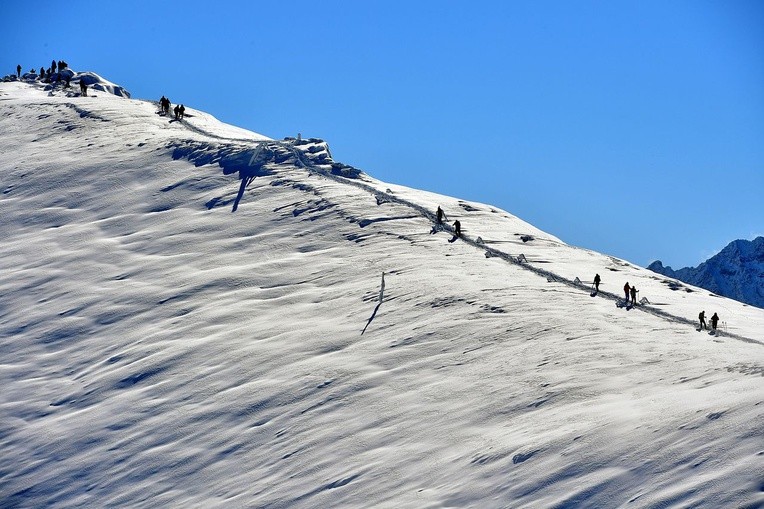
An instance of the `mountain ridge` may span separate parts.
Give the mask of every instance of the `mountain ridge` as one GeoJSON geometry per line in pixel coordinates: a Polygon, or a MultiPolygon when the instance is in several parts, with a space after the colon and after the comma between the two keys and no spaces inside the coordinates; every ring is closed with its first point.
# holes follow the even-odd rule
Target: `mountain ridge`
{"type": "Polygon", "coordinates": [[[717,254],[695,267],[686,267],[676,270],[668,266],[664,266],[660,260],[651,263],[647,268],[653,271],[708,290],[716,294],[734,299],[764,309],[764,237],[760,236],[752,240],[740,239],[733,241],[717,254]]]}

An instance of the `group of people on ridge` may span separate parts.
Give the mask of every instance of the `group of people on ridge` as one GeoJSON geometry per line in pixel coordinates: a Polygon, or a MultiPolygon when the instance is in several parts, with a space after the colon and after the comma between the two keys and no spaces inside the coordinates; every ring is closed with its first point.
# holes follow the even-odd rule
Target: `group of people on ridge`
{"type": "MultiPolygon", "coordinates": [[[[68,64],[62,60],[58,61],[57,63],[55,59],[51,62],[51,67],[46,70],[44,66],[40,68],[39,73],[39,80],[46,80],[46,75],[48,80],[49,81],[55,73],[60,72],[68,68],[68,64]]],[[[17,77],[21,78],[22,67],[19,63],[16,68],[17,72],[17,77]]],[[[28,72],[33,73],[37,73],[36,69],[33,69],[28,72]]]]}
{"type": "MultiPolygon", "coordinates": [[[[169,115],[170,108],[171,104],[168,98],[162,96],[159,102],[161,114],[165,115],[169,115]]],[[[185,109],[184,105],[180,104],[175,106],[173,110],[176,120],[182,120],[185,113],[185,109]]]]}
{"type": "MultiPolygon", "coordinates": [[[[68,68],[68,63],[62,60],[57,61],[53,58],[50,68],[46,69],[44,66],[40,68],[36,79],[46,83],[58,82],[63,79],[65,82],[64,88],[69,88],[72,73],[70,72],[62,76],[61,73],[68,68]]],[[[87,96],[88,85],[81,77],[79,83],[81,96],[87,96]]],[[[18,78],[21,78],[22,65],[18,64],[16,68],[18,78]]],[[[31,74],[36,74],[37,70],[33,69],[28,72],[31,74]]]]}

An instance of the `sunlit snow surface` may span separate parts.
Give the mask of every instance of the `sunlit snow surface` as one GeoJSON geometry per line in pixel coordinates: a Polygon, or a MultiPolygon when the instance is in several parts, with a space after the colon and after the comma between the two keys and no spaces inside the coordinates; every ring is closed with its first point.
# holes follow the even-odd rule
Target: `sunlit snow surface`
{"type": "Polygon", "coordinates": [[[348,179],[332,169],[321,142],[276,141],[220,122],[188,106],[182,123],[157,114],[156,104],[94,91],[89,98],[24,83],[2,83],[0,92],[0,507],[409,507],[764,507],[764,311],[682,285],[627,262],[569,245],[494,207],[383,183],[363,174],[348,179]],[[461,223],[466,238],[449,244],[450,231],[431,232],[436,206],[461,223]],[[716,337],[694,330],[699,311],[718,312],[726,333],[716,337]],[[615,306],[627,280],[649,304],[629,310],[615,306]],[[589,296],[594,273],[602,275],[602,294],[589,296]]]}

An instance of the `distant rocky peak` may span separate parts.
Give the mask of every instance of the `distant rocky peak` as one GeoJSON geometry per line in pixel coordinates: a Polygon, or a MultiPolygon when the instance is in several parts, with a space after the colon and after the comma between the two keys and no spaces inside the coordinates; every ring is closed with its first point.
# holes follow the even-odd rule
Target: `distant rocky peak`
{"type": "Polygon", "coordinates": [[[690,267],[674,270],[669,266],[664,266],[660,260],[650,263],[648,269],[660,274],[706,289],[716,294],[731,298],[752,305],[764,308],[764,237],[759,236],[753,240],[738,239],[729,244],[717,254],[707,260],[696,267],[690,267]]]}

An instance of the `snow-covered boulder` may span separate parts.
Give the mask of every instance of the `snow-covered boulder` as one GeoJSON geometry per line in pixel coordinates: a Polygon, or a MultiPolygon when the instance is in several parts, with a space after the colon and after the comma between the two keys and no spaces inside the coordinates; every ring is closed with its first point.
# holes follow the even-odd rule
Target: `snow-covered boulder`
{"type": "Polygon", "coordinates": [[[107,92],[120,97],[130,98],[131,96],[129,92],[122,87],[111,82],[92,72],[83,72],[81,73],[73,73],[72,81],[79,82],[83,82],[90,87],[96,90],[107,92]]]}

